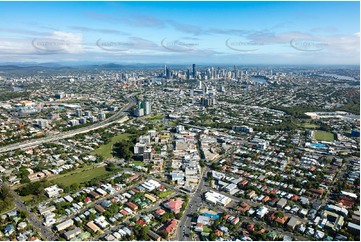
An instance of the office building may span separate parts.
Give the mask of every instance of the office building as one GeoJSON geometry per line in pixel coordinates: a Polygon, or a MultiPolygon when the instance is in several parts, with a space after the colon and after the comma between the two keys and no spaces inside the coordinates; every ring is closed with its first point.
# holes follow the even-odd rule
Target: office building
{"type": "Polygon", "coordinates": [[[77,117],[81,117],[82,115],[82,110],[81,109],[77,109],[75,114],[76,114],[77,117]]]}
{"type": "Polygon", "coordinates": [[[144,115],[149,115],[151,112],[151,103],[147,100],[145,100],[144,103],[144,115]]]}
{"type": "Polygon", "coordinates": [[[106,114],[102,112],[98,114],[97,117],[99,120],[105,120],[106,118],[106,114]]]}

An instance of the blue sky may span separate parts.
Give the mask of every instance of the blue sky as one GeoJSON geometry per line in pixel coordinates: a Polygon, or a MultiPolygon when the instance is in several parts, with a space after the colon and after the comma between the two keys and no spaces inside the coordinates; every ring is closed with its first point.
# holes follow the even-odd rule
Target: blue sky
{"type": "Polygon", "coordinates": [[[232,64],[359,64],[360,28],[360,2],[74,2],[0,2],[0,48],[1,62],[105,62],[128,63],[190,63],[209,64],[213,63],[232,64]]]}

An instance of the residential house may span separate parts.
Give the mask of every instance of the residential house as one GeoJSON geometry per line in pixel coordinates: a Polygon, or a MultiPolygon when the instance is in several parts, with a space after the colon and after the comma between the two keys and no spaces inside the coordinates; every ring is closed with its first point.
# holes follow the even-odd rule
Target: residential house
{"type": "Polygon", "coordinates": [[[183,200],[179,198],[175,198],[177,199],[172,199],[168,201],[169,202],[163,204],[164,207],[168,209],[175,214],[178,214],[179,213],[181,209],[183,204],[183,200]]]}
{"type": "Polygon", "coordinates": [[[287,224],[287,227],[291,228],[293,231],[297,225],[301,224],[301,221],[294,217],[291,217],[287,224]]]}

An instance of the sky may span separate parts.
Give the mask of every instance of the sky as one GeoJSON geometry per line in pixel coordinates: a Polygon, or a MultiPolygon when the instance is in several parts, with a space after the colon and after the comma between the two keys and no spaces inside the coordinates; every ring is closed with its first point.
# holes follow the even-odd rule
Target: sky
{"type": "Polygon", "coordinates": [[[360,2],[339,2],[0,2],[0,63],[19,62],[90,63],[142,63],[187,64],[192,63],[205,64],[326,64],[360,65],[360,2]]]}

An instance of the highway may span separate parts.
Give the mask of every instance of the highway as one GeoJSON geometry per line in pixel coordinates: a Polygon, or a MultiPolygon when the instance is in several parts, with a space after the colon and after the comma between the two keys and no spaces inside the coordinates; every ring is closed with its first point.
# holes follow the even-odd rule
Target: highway
{"type": "Polygon", "coordinates": [[[134,100],[131,96],[128,100],[129,102],[125,106],[112,116],[98,123],[85,127],[74,130],[69,131],[58,134],[36,139],[34,139],[18,143],[5,146],[0,148],[0,153],[2,153],[22,148],[33,147],[39,145],[43,143],[52,142],[62,139],[71,137],[77,134],[85,133],[94,130],[101,128],[103,128],[115,122],[121,117],[127,114],[123,113],[135,104],[134,100]]]}

